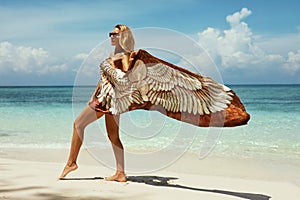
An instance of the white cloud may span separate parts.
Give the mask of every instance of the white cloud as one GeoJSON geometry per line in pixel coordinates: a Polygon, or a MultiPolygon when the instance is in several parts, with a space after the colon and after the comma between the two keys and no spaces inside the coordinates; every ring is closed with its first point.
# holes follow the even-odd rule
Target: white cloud
{"type": "Polygon", "coordinates": [[[227,21],[233,26],[237,25],[238,27],[240,24],[241,20],[247,17],[252,14],[252,12],[246,8],[241,8],[243,9],[239,12],[237,12],[232,15],[228,15],[226,18],[227,21]]]}
{"type": "MultiPolygon", "coordinates": [[[[215,28],[210,27],[198,34],[199,38],[199,42],[208,52],[212,58],[221,69],[232,68],[248,68],[250,67],[254,69],[270,69],[275,67],[288,73],[292,74],[300,70],[299,63],[299,51],[296,53],[290,51],[287,56],[279,54],[266,53],[268,52],[272,52],[272,50],[260,48],[264,46],[272,49],[272,45],[259,45],[255,38],[263,38],[258,35],[254,35],[248,25],[244,21],[252,12],[246,8],[243,8],[242,10],[226,17],[226,19],[231,28],[223,31],[215,28]]],[[[269,44],[267,41],[265,44],[269,44]]]]}
{"type": "Polygon", "coordinates": [[[300,50],[297,51],[299,52],[293,53],[295,52],[290,52],[288,53],[288,57],[286,62],[283,67],[289,72],[293,75],[293,74],[299,70],[300,70],[300,50]]]}
{"type": "Polygon", "coordinates": [[[75,84],[92,84],[96,83],[99,79],[99,66],[100,62],[106,58],[110,53],[110,46],[108,41],[106,45],[101,45],[96,48],[88,54],[84,53],[80,53],[70,57],[54,57],[47,51],[42,48],[35,48],[28,46],[18,46],[8,42],[0,42],[0,78],[8,77],[12,77],[16,75],[20,75],[25,78],[30,77],[37,75],[42,77],[45,76],[51,77],[54,81],[56,76],[65,77],[72,77],[77,74],[75,84]]]}
{"type": "Polygon", "coordinates": [[[74,59],[79,60],[84,60],[90,55],[85,53],[84,53],[80,53],[76,55],[75,54],[74,59]]]}
{"type": "Polygon", "coordinates": [[[222,67],[237,67],[242,68],[246,66],[253,61],[257,62],[257,58],[261,59],[263,55],[262,50],[252,44],[253,39],[251,30],[245,22],[241,21],[242,20],[251,14],[251,11],[244,7],[240,12],[237,12],[232,15],[229,15],[225,18],[230,25],[230,29],[222,31],[214,28],[209,28],[198,34],[199,38],[199,42],[207,49],[211,56],[215,59],[219,58],[221,62],[222,67]]]}
{"type": "Polygon", "coordinates": [[[45,67],[41,69],[36,73],[44,75],[50,74],[63,72],[68,70],[68,68],[66,64],[59,64],[57,65],[52,65],[48,67],[45,67]]]}
{"type": "Polygon", "coordinates": [[[109,43],[108,41],[105,43],[100,45],[95,48],[88,54],[78,54],[73,57],[82,63],[74,70],[76,72],[76,76],[74,82],[75,85],[95,85],[99,81],[100,75],[99,70],[99,66],[102,61],[109,56],[111,52],[111,48],[109,43]]]}
{"type": "Polygon", "coordinates": [[[28,73],[32,73],[38,71],[40,71],[47,62],[51,59],[49,56],[48,52],[41,48],[36,48],[20,46],[13,46],[11,43],[7,42],[3,42],[1,43],[0,44],[0,70],[3,71],[23,72],[28,73]]]}
{"type": "Polygon", "coordinates": [[[45,75],[51,73],[51,74],[56,73],[64,72],[68,70],[68,65],[73,64],[77,60],[84,60],[84,54],[80,54],[71,59],[67,62],[59,61],[59,58],[56,58],[50,55],[47,51],[42,48],[35,48],[28,46],[16,46],[8,42],[0,42],[0,72],[5,73],[13,73],[34,74],[45,75]]]}
{"type": "Polygon", "coordinates": [[[263,35],[253,35],[254,43],[257,46],[264,50],[266,53],[271,54],[287,55],[289,51],[298,51],[298,50],[300,46],[300,31],[299,33],[279,34],[281,35],[276,34],[270,35],[271,34],[263,35]]]}

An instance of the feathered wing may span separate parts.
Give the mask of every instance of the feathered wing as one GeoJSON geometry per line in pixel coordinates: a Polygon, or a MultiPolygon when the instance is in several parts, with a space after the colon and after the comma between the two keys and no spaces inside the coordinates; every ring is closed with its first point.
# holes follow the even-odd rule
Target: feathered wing
{"type": "Polygon", "coordinates": [[[109,65],[102,67],[102,73],[101,73],[103,85],[101,94],[99,96],[99,101],[114,114],[119,114],[128,110],[132,103],[138,104],[142,104],[149,101],[154,105],[160,105],[167,111],[176,113],[179,112],[184,112],[201,115],[214,113],[226,109],[228,104],[231,102],[233,94],[227,89],[210,78],[191,73],[183,69],[177,67],[175,68],[169,66],[161,62],[147,63],[145,64],[141,58],[134,61],[134,65],[131,70],[125,73],[118,69],[113,68],[109,65]]]}
{"type": "MultiPolygon", "coordinates": [[[[137,83],[137,85],[144,82],[148,83],[148,91],[145,91],[150,102],[154,105],[161,105],[166,111],[177,112],[185,112],[202,115],[207,114],[214,113],[225,109],[232,99],[230,91],[225,91],[224,87],[209,78],[198,75],[192,75],[174,68],[162,63],[156,63],[154,64],[148,64],[144,66],[147,72],[145,78],[137,83]]],[[[136,67],[140,67],[145,64],[141,61],[136,67]]]]}
{"type": "Polygon", "coordinates": [[[101,91],[98,97],[98,101],[103,105],[100,105],[107,109],[113,114],[119,114],[124,112],[128,110],[129,106],[133,103],[142,104],[143,101],[138,92],[132,85],[125,73],[119,69],[113,68],[110,63],[104,62],[101,66],[101,75],[102,81],[101,91]]]}

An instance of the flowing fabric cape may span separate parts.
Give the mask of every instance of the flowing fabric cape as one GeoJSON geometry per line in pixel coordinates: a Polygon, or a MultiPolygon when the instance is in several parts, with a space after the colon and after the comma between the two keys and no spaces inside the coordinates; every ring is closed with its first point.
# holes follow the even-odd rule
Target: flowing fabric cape
{"type": "Polygon", "coordinates": [[[216,127],[230,127],[248,124],[250,118],[239,98],[230,88],[218,83],[211,78],[199,75],[155,57],[146,51],[141,49],[132,57],[122,54],[113,59],[108,59],[101,63],[100,68],[101,79],[93,95],[89,105],[97,111],[115,115],[136,109],[153,110],[158,111],[167,116],[178,120],[198,126],[205,127],[213,126],[216,127]],[[125,72],[124,68],[124,60],[126,60],[128,66],[125,72]]]}

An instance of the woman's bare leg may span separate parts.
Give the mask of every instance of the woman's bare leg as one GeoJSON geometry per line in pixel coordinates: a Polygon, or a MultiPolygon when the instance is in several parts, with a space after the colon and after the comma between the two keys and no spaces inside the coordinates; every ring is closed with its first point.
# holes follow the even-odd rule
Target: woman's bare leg
{"type": "Polygon", "coordinates": [[[116,172],[113,176],[105,178],[105,180],[111,181],[126,182],[126,176],[124,170],[124,151],[123,146],[119,137],[119,120],[120,116],[118,114],[117,116],[113,115],[106,114],[105,117],[106,127],[109,139],[110,139],[114,153],[116,161],[116,172]]]}
{"type": "Polygon", "coordinates": [[[84,138],[84,130],[86,126],[98,119],[104,114],[100,112],[96,112],[88,106],[80,113],[80,114],[76,119],[74,123],[72,141],[68,160],[66,165],[62,173],[59,178],[63,178],[69,173],[72,171],[76,170],[78,168],[77,163],[76,163],[80,148],[81,148],[82,142],[84,138]]]}

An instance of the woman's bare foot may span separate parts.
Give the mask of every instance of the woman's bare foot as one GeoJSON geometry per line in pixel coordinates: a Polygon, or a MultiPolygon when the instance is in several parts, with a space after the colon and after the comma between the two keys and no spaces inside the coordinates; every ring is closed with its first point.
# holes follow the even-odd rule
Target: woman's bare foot
{"type": "Polygon", "coordinates": [[[120,171],[117,171],[114,175],[109,177],[105,177],[105,180],[108,181],[113,181],[122,182],[126,182],[127,180],[125,173],[120,171]]]}
{"type": "Polygon", "coordinates": [[[73,171],[77,169],[78,167],[76,163],[71,163],[73,164],[67,164],[63,170],[62,174],[60,175],[59,179],[63,179],[66,175],[73,171]]]}

